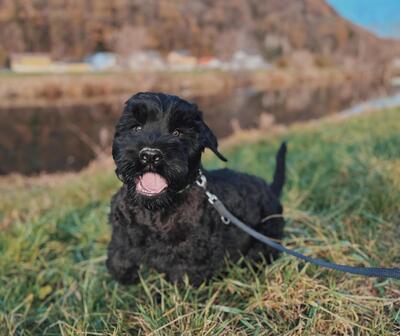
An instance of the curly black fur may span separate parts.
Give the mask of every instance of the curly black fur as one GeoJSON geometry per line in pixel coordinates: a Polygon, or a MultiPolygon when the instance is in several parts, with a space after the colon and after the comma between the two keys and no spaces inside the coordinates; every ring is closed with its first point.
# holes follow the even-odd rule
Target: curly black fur
{"type": "MultiPolygon", "coordinates": [[[[175,96],[158,93],[139,93],[130,98],[127,102],[122,116],[117,124],[113,147],[113,156],[117,167],[116,172],[123,183],[122,188],[112,197],[110,219],[112,227],[112,238],[108,248],[107,267],[114,278],[122,283],[127,284],[135,282],[139,265],[144,263],[166,274],[170,281],[180,282],[186,273],[192,284],[197,285],[210,278],[223,263],[224,256],[228,255],[235,260],[242,254],[256,260],[263,255],[269,262],[278,256],[277,252],[248,236],[232,225],[223,224],[217,212],[208,202],[203,190],[194,184],[201,166],[201,155],[206,147],[210,149],[222,160],[226,160],[218,150],[217,139],[202,118],[202,114],[195,105],[175,96]],[[168,181],[168,189],[156,196],[145,196],[136,192],[136,179],[147,171],[157,172],[168,181]],[[139,151],[145,147],[158,148],[163,154],[164,158],[161,164],[155,167],[141,164],[138,158],[139,151]]],[[[260,178],[226,169],[204,172],[207,179],[207,188],[219,198],[238,218],[267,236],[278,239],[282,238],[284,223],[282,216],[282,207],[278,199],[284,182],[284,157],[287,146],[283,145],[277,156],[277,170],[271,187],[260,178]]]]}

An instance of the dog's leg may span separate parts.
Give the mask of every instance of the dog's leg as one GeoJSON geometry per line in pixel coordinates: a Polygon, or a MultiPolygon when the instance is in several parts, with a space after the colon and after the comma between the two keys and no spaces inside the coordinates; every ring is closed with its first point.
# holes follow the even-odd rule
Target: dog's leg
{"type": "Polygon", "coordinates": [[[130,284],[135,282],[138,278],[138,267],[143,253],[140,247],[144,235],[142,230],[137,226],[132,225],[130,217],[123,202],[118,199],[118,197],[114,197],[112,203],[111,211],[109,219],[112,226],[112,236],[111,241],[108,247],[108,257],[106,263],[108,269],[112,276],[118,281],[123,284],[130,284]]]}
{"type": "Polygon", "coordinates": [[[190,284],[195,287],[199,287],[203,282],[207,282],[213,273],[209,271],[210,269],[209,265],[197,265],[193,267],[189,267],[186,265],[177,265],[173,271],[167,273],[168,280],[173,283],[175,283],[179,285],[183,285],[184,283],[185,276],[187,276],[190,284]]]}
{"type": "Polygon", "coordinates": [[[136,282],[138,278],[137,269],[138,271],[138,265],[134,263],[129,261],[128,259],[124,257],[124,252],[120,250],[115,250],[114,253],[109,252],[108,258],[106,264],[109,271],[113,278],[122,284],[126,285],[128,284],[132,284],[136,282]]]}
{"type": "Polygon", "coordinates": [[[138,277],[137,270],[138,272],[138,264],[140,252],[139,250],[130,244],[128,233],[120,227],[114,227],[111,241],[108,247],[108,257],[106,263],[108,269],[112,276],[119,282],[123,284],[130,284],[135,282],[138,277]]]}

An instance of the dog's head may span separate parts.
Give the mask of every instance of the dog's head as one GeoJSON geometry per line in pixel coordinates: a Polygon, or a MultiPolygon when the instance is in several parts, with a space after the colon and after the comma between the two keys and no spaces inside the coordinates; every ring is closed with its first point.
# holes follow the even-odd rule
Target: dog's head
{"type": "Polygon", "coordinates": [[[175,96],[159,93],[138,93],[127,101],[122,115],[117,124],[113,145],[113,157],[117,167],[116,172],[118,176],[127,186],[129,196],[150,209],[168,206],[183,189],[195,181],[201,162],[201,155],[205,148],[209,148],[222,160],[227,161],[218,150],[218,144],[215,136],[203,120],[201,111],[195,105],[175,96]]]}

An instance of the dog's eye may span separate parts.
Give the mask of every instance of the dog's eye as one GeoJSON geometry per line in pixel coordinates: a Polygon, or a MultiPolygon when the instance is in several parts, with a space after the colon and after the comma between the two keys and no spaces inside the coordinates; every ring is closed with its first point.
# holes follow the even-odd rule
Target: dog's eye
{"type": "Polygon", "coordinates": [[[173,135],[177,137],[179,137],[182,133],[180,130],[176,129],[172,132],[172,136],[173,135]]]}
{"type": "Polygon", "coordinates": [[[143,127],[141,125],[137,125],[133,127],[132,130],[133,132],[137,132],[141,131],[143,127]]]}

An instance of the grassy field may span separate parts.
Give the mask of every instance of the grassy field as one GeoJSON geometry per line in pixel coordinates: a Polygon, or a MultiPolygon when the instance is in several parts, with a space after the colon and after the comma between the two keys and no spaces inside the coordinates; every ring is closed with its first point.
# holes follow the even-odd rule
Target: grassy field
{"type": "MultiPolygon", "coordinates": [[[[110,236],[107,218],[110,197],[119,185],[110,162],[97,164],[78,174],[68,174],[31,179],[9,178],[0,180],[0,335],[276,335],[400,335],[400,281],[364,278],[330,271],[303,263],[289,256],[283,256],[272,265],[250,265],[243,259],[235,265],[226,260],[227,275],[215,277],[209,284],[196,289],[189,286],[176,288],[153,270],[142,268],[140,284],[130,287],[120,286],[109,277],[104,266],[106,246],[110,236]]],[[[274,166],[274,154],[282,138],[289,140],[288,179],[283,199],[287,221],[285,244],[309,255],[351,265],[400,266],[400,110],[392,110],[341,121],[333,121],[293,127],[281,136],[270,136],[255,144],[243,145],[224,151],[230,160],[229,167],[256,174],[270,180],[274,166]]],[[[207,159],[206,166],[211,168],[220,165],[213,159],[207,159]]]]}

